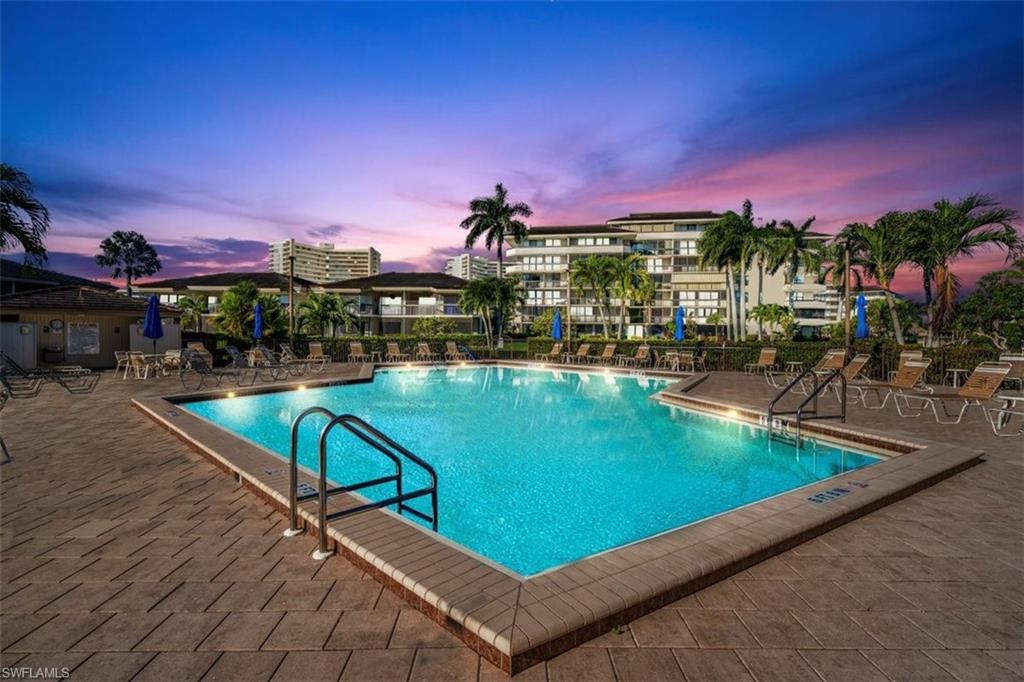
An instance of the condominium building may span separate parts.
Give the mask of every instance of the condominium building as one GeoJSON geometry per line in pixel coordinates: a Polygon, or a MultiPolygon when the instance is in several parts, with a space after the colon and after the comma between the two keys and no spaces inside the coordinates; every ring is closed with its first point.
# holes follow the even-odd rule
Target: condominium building
{"type": "MultiPolygon", "coordinates": [[[[673,319],[676,308],[682,306],[687,310],[687,320],[711,332],[708,318],[717,313],[724,319],[727,313],[726,274],[716,268],[701,268],[698,264],[697,241],[707,227],[722,216],[711,211],[690,211],[661,213],[635,213],[609,220],[602,224],[532,227],[523,241],[508,249],[510,263],[506,272],[522,275],[527,297],[518,321],[525,325],[549,309],[569,307],[569,315],[581,333],[596,333],[601,330],[600,311],[591,297],[570,289],[568,272],[572,262],[590,255],[625,256],[631,254],[642,254],[655,285],[654,299],[647,307],[634,306],[630,311],[628,335],[642,336],[657,330],[673,319]]],[[[761,303],[787,304],[783,273],[771,275],[753,267],[745,275],[745,292],[748,308],[761,303]]],[[[614,321],[618,319],[618,301],[613,299],[610,311],[614,321]]],[[[755,333],[758,325],[748,320],[748,333],[755,333]]]]}
{"type": "Polygon", "coordinates": [[[443,273],[466,280],[471,280],[497,276],[497,262],[467,253],[456,256],[448,257],[443,273]]]}
{"type": "Polygon", "coordinates": [[[335,245],[330,243],[308,244],[300,243],[293,240],[283,240],[269,243],[269,268],[271,272],[288,275],[290,266],[289,259],[294,256],[294,276],[321,283],[379,274],[381,255],[377,250],[371,247],[364,249],[337,249],[335,245]]]}

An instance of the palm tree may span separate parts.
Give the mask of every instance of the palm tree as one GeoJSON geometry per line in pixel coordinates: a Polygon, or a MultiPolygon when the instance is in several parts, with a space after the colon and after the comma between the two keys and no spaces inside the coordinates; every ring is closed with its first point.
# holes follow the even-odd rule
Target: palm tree
{"type": "Polygon", "coordinates": [[[111,268],[111,275],[116,279],[125,277],[127,294],[130,298],[132,294],[131,286],[133,279],[154,274],[162,267],[156,251],[139,232],[131,231],[122,231],[118,230],[100,243],[101,253],[95,256],[95,261],[99,266],[111,268]]]}
{"type": "Polygon", "coordinates": [[[943,198],[933,204],[933,210],[914,213],[908,222],[912,230],[910,259],[922,272],[926,307],[928,311],[928,342],[930,346],[935,332],[940,330],[951,320],[955,303],[959,293],[959,279],[950,270],[952,262],[961,257],[972,257],[975,251],[990,246],[1007,250],[1008,260],[1024,252],[1024,242],[1012,224],[1017,217],[1017,212],[1002,207],[988,195],[972,194],[956,202],[943,198]],[[933,300],[931,285],[934,281],[936,292],[933,300]]]}
{"type": "Polygon", "coordinates": [[[787,219],[780,222],[776,237],[769,272],[774,275],[780,268],[785,268],[784,275],[786,283],[793,283],[801,266],[807,271],[816,271],[820,262],[822,242],[809,230],[816,218],[812,216],[803,222],[799,227],[787,219]]]}
{"type": "Polygon", "coordinates": [[[298,305],[299,327],[305,333],[317,335],[326,335],[326,326],[331,325],[332,333],[336,335],[336,328],[343,325],[347,330],[355,321],[355,316],[351,313],[350,308],[355,302],[350,300],[343,300],[338,294],[313,292],[302,302],[298,305]]]}
{"type": "Polygon", "coordinates": [[[713,326],[715,336],[717,337],[718,333],[718,327],[724,325],[725,321],[720,313],[715,312],[710,315],[706,317],[706,323],[713,326]]]}
{"type": "Polygon", "coordinates": [[[250,337],[253,333],[254,315],[256,304],[261,304],[264,334],[269,336],[287,329],[287,312],[275,295],[260,293],[256,284],[250,280],[243,280],[224,293],[220,298],[214,323],[221,331],[235,338],[242,339],[250,337]]]}
{"type": "Polygon", "coordinates": [[[0,163],[0,252],[19,247],[24,251],[27,260],[45,261],[47,256],[43,240],[49,225],[49,214],[47,209],[33,194],[32,182],[26,173],[6,163],[0,163]]]}
{"type": "Polygon", "coordinates": [[[195,331],[201,331],[202,320],[202,316],[207,310],[207,302],[206,298],[193,295],[187,295],[179,298],[176,305],[182,310],[182,325],[186,328],[191,328],[195,331]]]}
{"type": "Polygon", "coordinates": [[[637,304],[643,306],[644,316],[644,323],[648,334],[652,320],[652,305],[658,290],[657,284],[652,277],[646,276],[638,283],[633,292],[633,301],[637,304]]]}
{"type": "MultiPolygon", "coordinates": [[[[818,284],[826,284],[836,289],[843,289],[846,275],[845,255],[846,245],[844,239],[838,238],[830,243],[823,246],[819,257],[818,284]]],[[[857,261],[857,254],[850,252],[850,277],[853,290],[860,290],[863,286],[863,280],[861,270],[863,263],[857,261]]]]}
{"type": "Polygon", "coordinates": [[[900,346],[904,344],[903,333],[891,288],[897,269],[908,261],[906,233],[907,215],[899,212],[889,212],[874,222],[873,227],[863,223],[853,223],[846,225],[839,235],[839,239],[848,243],[851,251],[863,265],[866,274],[877,282],[884,292],[896,339],[900,346]]]}
{"type": "Polygon", "coordinates": [[[650,275],[645,269],[646,261],[641,254],[632,254],[620,259],[612,259],[615,265],[611,267],[613,279],[612,291],[620,303],[619,320],[619,338],[625,338],[626,313],[630,301],[636,299],[636,295],[643,282],[650,280],[650,275]]]}
{"type": "Polygon", "coordinates": [[[493,278],[492,291],[493,306],[498,315],[498,337],[500,338],[504,331],[502,327],[505,323],[506,318],[504,311],[513,310],[525,303],[525,292],[520,278],[515,276],[493,278]]]}
{"type": "Polygon", "coordinates": [[[605,338],[610,338],[609,323],[607,313],[611,289],[615,280],[615,270],[619,259],[590,255],[572,262],[569,271],[570,285],[580,297],[587,297],[588,291],[598,310],[605,338]]]}
{"type": "Polygon", "coordinates": [[[490,251],[496,244],[498,264],[497,277],[503,277],[503,248],[506,238],[511,238],[516,242],[520,241],[527,235],[528,227],[518,218],[530,218],[533,214],[532,210],[526,203],[520,202],[509,204],[507,200],[508,192],[502,183],[496,183],[494,195],[477,197],[469,202],[470,215],[460,222],[460,227],[468,231],[465,243],[466,248],[471,248],[483,237],[485,247],[490,251]]]}
{"type": "Polygon", "coordinates": [[[491,312],[494,298],[492,278],[482,278],[474,280],[470,280],[460,294],[459,304],[462,310],[471,315],[476,314],[482,318],[488,348],[492,348],[491,312]]]}
{"type": "Polygon", "coordinates": [[[741,267],[744,263],[745,247],[750,235],[756,228],[753,221],[751,200],[747,199],[743,204],[740,215],[730,210],[703,232],[697,244],[699,266],[703,268],[709,265],[725,270],[726,276],[727,309],[728,326],[731,336],[735,339],[741,338],[745,331],[745,270],[741,267]],[[739,270],[738,291],[739,305],[737,307],[737,270],[739,270]]]}

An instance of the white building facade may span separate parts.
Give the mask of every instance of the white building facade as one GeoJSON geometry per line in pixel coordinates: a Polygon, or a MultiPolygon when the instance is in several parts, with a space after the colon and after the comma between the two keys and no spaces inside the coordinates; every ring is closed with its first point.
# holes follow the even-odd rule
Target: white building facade
{"type": "Polygon", "coordinates": [[[322,283],[380,274],[381,254],[371,246],[365,249],[339,249],[332,243],[306,244],[290,240],[284,240],[269,243],[269,271],[285,275],[289,275],[290,259],[294,254],[294,276],[322,283]]]}
{"type": "Polygon", "coordinates": [[[498,265],[496,261],[492,261],[482,257],[466,253],[447,258],[443,273],[466,280],[480,279],[497,276],[498,265]]]}

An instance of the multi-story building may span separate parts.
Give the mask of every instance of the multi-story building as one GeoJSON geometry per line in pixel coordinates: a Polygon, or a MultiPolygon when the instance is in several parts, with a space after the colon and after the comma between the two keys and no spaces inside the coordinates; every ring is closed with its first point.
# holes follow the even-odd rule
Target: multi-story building
{"type": "Polygon", "coordinates": [[[290,266],[289,259],[294,255],[294,276],[320,283],[373,275],[380,273],[381,254],[371,246],[365,249],[337,249],[335,245],[330,243],[310,244],[299,243],[294,240],[284,240],[269,243],[269,271],[288,276],[290,266]]]}
{"type": "MultiPolygon", "coordinates": [[[[628,333],[633,336],[645,335],[660,328],[673,319],[677,307],[682,306],[687,310],[687,319],[712,332],[707,320],[715,314],[727,317],[726,274],[716,268],[701,268],[698,264],[697,241],[705,229],[722,215],[710,211],[637,213],[609,220],[605,224],[532,227],[523,242],[510,246],[508,274],[521,274],[526,291],[526,302],[521,311],[520,323],[527,324],[547,309],[568,307],[571,320],[583,334],[601,331],[600,311],[592,299],[570,290],[568,273],[572,261],[592,255],[622,256],[641,254],[656,286],[654,299],[645,309],[634,306],[631,311],[628,333]]],[[[787,304],[783,274],[761,273],[755,265],[745,275],[745,292],[748,308],[761,303],[787,304]]],[[[609,308],[613,321],[618,319],[619,302],[613,299],[609,308]]],[[[748,332],[755,333],[758,325],[748,320],[748,332]]]]}
{"type": "Polygon", "coordinates": [[[320,289],[353,301],[351,309],[358,315],[358,324],[365,334],[411,334],[414,321],[426,317],[441,317],[454,321],[459,332],[471,332],[480,330],[479,318],[462,310],[458,303],[461,292],[466,284],[465,280],[441,273],[401,273],[392,272],[324,284],[320,289]]]}
{"type": "Polygon", "coordinates": [[[445,274],[465,280],[471,280],[497,276],[497,262],[467,253],[456,256],[447,258],[444,270],[445,274]]]}

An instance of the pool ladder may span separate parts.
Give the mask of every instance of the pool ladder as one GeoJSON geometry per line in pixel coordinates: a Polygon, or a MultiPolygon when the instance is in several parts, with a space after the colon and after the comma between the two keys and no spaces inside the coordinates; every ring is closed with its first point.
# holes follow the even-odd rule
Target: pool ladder
{"type": "Polygon", "coordinates": [[[796,414],[795,427],[795,445],[798,449],[802,447],[801,427],[804,420],[838,418],[845,424],[847,411],[847,380],[841,369],[832,369],[827,371],[824,380],[821,380],[820,370],[806,369],[799,374],[784,387],[768,405],[767,425],[769,441],[776,437],[775,432],[776,416],[796,414]],[[840,415],[823,415],[818,413],[818,396],[837,379],[842,383],[839,391],[840,415]],[[803,385],[804,378],[809,376],[813,378],[813,382],[804,399],[795,410],[777,411],[775,406],[797,386],[803,385]],[[808,403],[812,404],[811,409],[807,409],[808,403]]]}
{"type": "Polygon", "coordinates": [[[311,407],[300,414],[292,421],[289,472],[289,529],[283,533],[289,538],[304,532],[298,526],[298,504],[314,499],[318,499],[318,548],[313,554],[314,559],[322,560],[331,555],[327,541],[327,525],[330,521],[396,504],[399,514],[409,514],[430,523],[433,530],[438,531],[437,475],[432,466],[360,418],[349,414],[337,415],[323,407],[311,407]],[[334,427],[340,427],[390,459],[395,467],[395,474],[343,486],[327,488],[327,439],[334,427]],[[314,414],[326,417],[329,421],[320,432],[318,443],[319,464],[318,487],[316,491],[299,495],[297,457],[299,428],[304,419],[314,414]],[[388,498],[329,513],[327,511],[328,496],[393,483],[396,489],[395,495],[388,498]],[[430,479],[430,486],[403,493],[402,482],[403,460],[408,460],[425,471],[430,479]],[[429,515],[406,505],[407,500],[430,496],[431,511],[429,515]]]}

